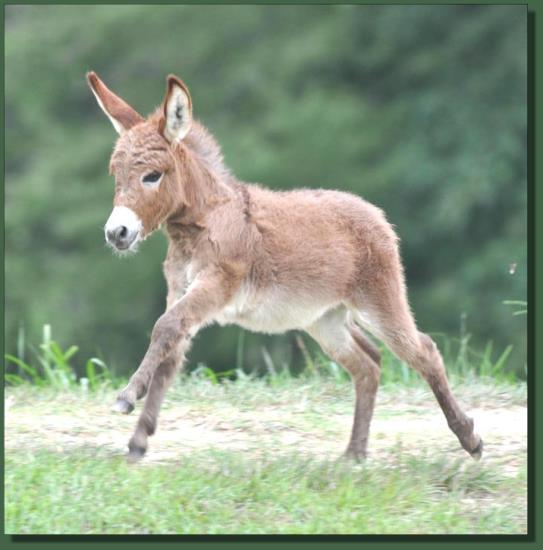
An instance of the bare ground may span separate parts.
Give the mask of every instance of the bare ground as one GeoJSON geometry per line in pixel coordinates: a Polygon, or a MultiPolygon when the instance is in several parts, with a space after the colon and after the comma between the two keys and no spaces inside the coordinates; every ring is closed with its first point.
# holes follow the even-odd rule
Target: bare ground
{"type": "MultiPolygon", "coordinates": [[[[352,419],[351,403],[348,397],[340,403],[329,399],[321,401],[301,387],[299,392],[274,401],[257,404],[241,395],[239,400],[218,395],[207,401],[193,397],[185,403],[177,394],[167,400],[159,421],[159,428],[155,436],[151,437],[149,451],[141,463],[148,465],[173,461],[192,452],[212,449],[229,450],[242,453],[248,457],[295,452],[317,458],[334,458],[340,455],[348,441],[352,419]]],[[[123,455],[136,421],[139,408],[130,416],[118,416],[108,411],[116,393],[112,392],[96,397],[79,397],[72,392],[34,400],[19,390],[6,392],[5,441],[6,450],[31,450],[39,447],[58,451],[84,449],[99,449],[113,455],[123,455]]],[[[419,392],[419,398],[403,400],[400,396],[384,392],[379,395],[370,436],[370,461],[388,461],[393,447],[401,446],[403,452],[414,455],[424,452],[461,458],[467,456],[449,430],[438,406],[427,392],[419,392]]],[[[526,462],[527,446],[527,409],[525,404],[504,400],[499,394],[482,391],[477,398],[471,397],[466,407],[485,443],[483,460],[499,464],[504,475],[516,475],[526,462]]]]}

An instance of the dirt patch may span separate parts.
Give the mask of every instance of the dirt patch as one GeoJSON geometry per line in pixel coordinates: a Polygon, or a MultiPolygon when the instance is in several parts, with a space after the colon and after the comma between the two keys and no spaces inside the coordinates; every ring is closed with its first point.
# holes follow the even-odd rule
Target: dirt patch
{"type": "MultiPolygon", "coordinates": [[[[223,404],[215,409],[206,408],[205,412],[194,407],[168,403],[161,415],[158,432],[150,440],[150,448],[142,464],[174,461],[195,451],[213,449],[238,451],[253,457],[295,451],[301,454],[325,458],[337,458],[348,442],[352,419],[351,412],[340,413],[328,411],[318,404],[309,403],[259,407],[257,411],[223,404]]],[[[46,400],[33,407],[11,395],[6,399],[5,432],[5,449],[31,450],[42,447],[61,452],[80,448],[105,450],[113,455],[123,455],[137,418],[136,414],[121,416],[109,413],[109,402],[86,401],[83,405],[75,400],[59,409],[57,398],[54,409],[46,400]]],[[[430,453],[440,454],[451,453],[460,458],[466,455],[449,429],[440,410],[436,407],[395,404],[382,404],[376,409],[370,436],[370,460],[388,461],[393,447],[400,446],[404,452],[411,454],[430,453]]],[[[510,406],[506,408],[476,408],[468,411],[485,443],[484,460],[499,463],[504,474],[515,475],[527,454],[527,411],[525,406],[510,406]]]]}

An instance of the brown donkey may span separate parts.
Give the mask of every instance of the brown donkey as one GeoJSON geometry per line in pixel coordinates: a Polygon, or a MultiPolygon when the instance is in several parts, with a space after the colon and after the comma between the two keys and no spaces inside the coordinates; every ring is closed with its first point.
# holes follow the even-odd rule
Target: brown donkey
{"type": "Polygon", "coordinates": [[[380,353],[362,329],[368,330],[424,377],[434,393],[450,427],[465,450],[477,459],[482,455],[483,441],[474,433],[473,420],[463,412],[451,392],[440,352],[430,337],[418,331],[408,303],[397,237],[381,210],[358,197],[340,191],[303,189],[289,192],[276,192],[237,180],[224,164],[219,146],[206,129],[192,118],[192,102],[188,89],[179,78],[169,75],[164,103],[146,119],[108,89],[93,71],[86,75],[93,94],[119,134],[110,162],[110,172],[115,178],[114,208],[105,226],[106,240],[116,252],[136,251],[137,244],[161,226],[165,231],[169,242],[164,268],[168,289],[166,312],[155,322],[148,351],[126,387],[119,394],[113,410],[127,414],[133,410],[136,400],[148,395],[129,445],[129,458],[143,457],[149,436],[154,433],[162,400],[197,330],[214,322],[237,325],[253,331],[280,333],[294,328],[308,332],[329,356],[350,372],[356,392],[356,399],[352,435],[345,454],[359,459],[366,455],[368,435],[380,376],[380,353]]]}

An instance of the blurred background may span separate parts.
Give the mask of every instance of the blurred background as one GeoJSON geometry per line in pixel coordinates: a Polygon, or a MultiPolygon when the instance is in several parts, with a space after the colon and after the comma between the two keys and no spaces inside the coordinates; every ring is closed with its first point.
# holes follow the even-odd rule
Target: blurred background
{"type": "MultiPolygon", "coordinates": [[[[214,133],[233,172],[243,181],[258,182],[273,188],[326,187],[352,191],[384,209],[400,235],[411,304],[421,329],[434,335],[441,346],[465,345],[483,351],[492,341],[496,357],[511,345],[507,368],[523,378],[526,364],[526,319],[504,300],[526,301],[527,272],[526,61],[526,6],[133,6],[5,6],[5,60],[6,166],[5,177],[6,269],[5,351],[25,354],[20,342],[40,342],[43,324],[51,324],[55,340],[63,345],[78,344],[81,358],[100,356],[119,374],[132,373],[143,356],[154,321],[164,311],[166,290],[161,268],[167,241],[160,233],[145,243],[137,256],[118,260],[105,248],[102,228],[111,210],[114,183],[106,170],[116,135],[85,84],[85,71],[94,69],[110,87],[145,115],[163,100],[166,74],[172,72],[184,79],[192,93],[195,115],[214,133]]],[[[262,373],[271,364],[300,370],[311,342],[292,333],[276,337],[246,333],[236,327],[210,327],[198,335],[189,358],[190,369],[201,362],[219,372],[237,367],[262,373]]]]}

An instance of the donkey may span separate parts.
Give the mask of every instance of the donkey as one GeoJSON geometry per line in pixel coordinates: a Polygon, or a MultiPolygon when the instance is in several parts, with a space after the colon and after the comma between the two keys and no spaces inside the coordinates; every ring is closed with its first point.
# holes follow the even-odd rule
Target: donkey
{"type": "Polygon", "coordinates": [[[114,251],[122,254],[136,251],[138,244],[161,226],[168,237],[168,252],[163,267],[168,289],[166,311],[156,320],[146,354],[127,385],[119,394],[112,410],[126,414],[133,412],[136,400],[148,396],[128,446],[128,459],[136,460],[146,454],[148,437],[154,433],[162,400],[197,331],[210,323],[235,324],[252,331],[279,333],[294,329],[306,331],[329,357],[346,369],[352,378],[356,396],[352,431],[345,455],[358,460],[366,457],[369,429],[380,377],[380,353],[365,331],[385,343],[393,353],[421,374],[431,387],[451,429],[464,449],[477,460],[482,456],[483,441],[474,431],[473,421],[462,410],[451,391],[442,358],[432,338],[418,330],[408,302],[397,237],[382,210],[356,196],[341,191],[301,189],[282,193],[237,180],[225,165],[219,146],[205,127],[192,118],[192,99],[185,83],[169,74],[163,104],[146,118],[109,90],[93,71],[86,76],[96,100],[119,134],[108,168],[115,179],[114,207],[105,225],[105,239],[114,251]]]}

